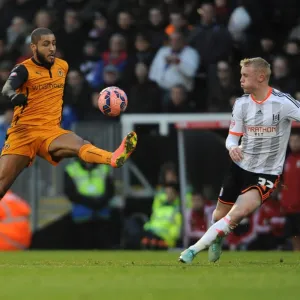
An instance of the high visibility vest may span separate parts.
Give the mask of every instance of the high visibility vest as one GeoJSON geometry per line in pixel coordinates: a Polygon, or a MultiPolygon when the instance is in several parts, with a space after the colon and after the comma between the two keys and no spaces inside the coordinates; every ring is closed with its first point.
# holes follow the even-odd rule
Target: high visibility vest
{"type": "Polygon", "coordinates": [[[32,237],[32,233],[29,219],[31,211],[29,204],[27,202],[16,195],[12,191],[8,191],[5,195],[0,202],[0,250],[22,250],[27,249],[30,245],[32,237]]]}
{"type": "Polygon", "coordinates": [[[181,232],[182,218],[179,205],[175,204],[180,202],[178,198],[173,204],[167,204],[167,198],[166,194],[161,192],[160,194],[155,197],[157,201],[155,206],[153,207],[152,212],[150,219],[144,226],[144,230],[149,230],[161,238],[166,242],[169,247],[174,247],[176,244],[176,242],[180,236],[181,232]]]}
{"type": "MultiPolygon", "coordinates": [[[[162,188],[158,190],[158,191],[155,195],[152,207],[153,208],[157,206],[162,199],[163,202],[165,198],[161,195],[165,195],[165,192],[163,188],[162,188]]],[[[191,208],[192,204],[192,193],[191,188],[188,187],[187,189],[186,198],[186,209],[191,208]]],[[[180,206],[180,198],[178,198],[175,200],[177,205],[180,206]]]]}
{"type": "MultiPolygon", "coordinates": [[[[74,161],[66,166],[66,171],[73,180],[77,190],[82,196],[97,197],[102,196],[105,192],[106,188],[105,184],[106,178],[109,174],[110,170],[109,166],[101,164],[96,166],[95,168],[89,171],[83,168],[79,161],[74,161]]],[[[83,205],[79,204],[72,204],[72,214],[73,220],[78,222],[85,221],[92,219],[93,217],[108,218],[110,214],[109,208],[104,208],[95,212],[95,211],[83,205]]]]}

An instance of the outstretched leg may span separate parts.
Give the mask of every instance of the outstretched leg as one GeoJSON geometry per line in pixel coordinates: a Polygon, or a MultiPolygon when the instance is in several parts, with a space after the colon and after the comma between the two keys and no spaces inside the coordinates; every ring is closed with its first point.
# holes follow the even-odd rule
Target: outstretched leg
{"type": "Polygon", "coordinates": [[[89,142],[76,135],[75,133],[69,133],[61,135],[54,139],[50,144],[47,150],[55,162],[63,158],[72,157],[78,157],[84,161],[89,163],[106,164],[110,165],[113,167],[118,168],[122,166],[132,153],[135,149],[137,144],[137,137],[135,132],[131,132],[124,138],[121,144],[117,150],[113,152],[110,152],[96,147],[89,142]]]}
{"type": "Polygon", "coordinates": [[[229,234],[241,221],[244,218],[255,211],[261,204],[261,195],[257,189],[251,189],[240,196],[239,198],[227,215],[212,225],[198,242],[190,247],[182,253],[179,259],[182,262],[191,262],[198,252],[207,248],[219,237],[223,237],[229,234]]]}
{"type": "Polygon", "coordinates": [[[0,200],[1,200],[13,183],[18,176],[23,170],[25,168],[29,165],[30,161],[30,158],[26,156],[20,155],[10,154],[5,155],[1,156],[0,161],[0,200]]]}

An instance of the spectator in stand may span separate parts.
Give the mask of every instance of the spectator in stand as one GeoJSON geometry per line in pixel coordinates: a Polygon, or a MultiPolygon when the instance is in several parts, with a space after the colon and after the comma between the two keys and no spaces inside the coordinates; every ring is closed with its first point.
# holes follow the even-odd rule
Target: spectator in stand
{"type": "Polygon", "coordinates": [[[149,80],[148,75],[148,66],[141,62],[140,62],[135,65],[135,71],[136,81],[129,89],[129,94],[130,104],[127,109],[127,113],[156,113],[160,112],[161,100],[161,91],[155,82],[149,80]]]}
{"type": "Polygon", "coordinates": [[[229,100],[237,93],[238,87],[236,84],[237,80],[235,80],[234,74],[231,65],[226,61],[218,61],[217,66],[216,75],[215,73],[208,77],[208,88],[207,107],[209,112],[232,112],[232,106],[229,100]]]}
{"type": "Polygon", "coordinates": [[[117,18],[117,25],[115,31],[115,33],[119,33],[120,34],[126,39],[127,46],[127,50],[131,52],[133,51],[134,47],[134,42],[136,34],[137,33],[134,20],[132,14],[128,11],[123,11],[123,10],[118,13],[117,18]]]}
{"type": "Polygon", "coordinates": [[[189,96],[187,91],[184,85],[180,84],[176,84],[171,88],[170,93],[166,95],[162,105],[162,112],[169,113],[190,113],[193,111],[189,100],[189,96]]]}
{"type": "Polygon", "coordinates": [[[23,18],[19,17],[14,17],[11,22],[11,25],[7,28],[6,35],[6,51],[10,53],[11,57],[15,60],[20,54],[20,50],[25,41],[29,31],[29,26],[27,22],[23,18]]]}
{"type": "Polygon", "coordinates": [[[149,75],[150,80],[156,82],[167,95],[171,88],[175,85],[182,84],[188,92],[192,92],[194,85],[194,79],[200,63],[200,58],[196,50],[186,44],[184,35],[180,32],[175,32],[170,35],[170,46],[164,46],[159,49],[151,65],[149,75]]]}
{"type": "Polygon", "coordinates": [[[84,76],[86,80],[90,85],[90,83],[93,79],[93,73],[98,61],[99,61],[99,52],[98,54],[96,43],[93,41],[87,41],[83,49],[83,59],[80,65],[80,70],[84,76]]]}
{"type": "MultiPolygon", "coordinates": [[[[298,40],[289,40],[285,43],[284,48],[284,53],[288,60],[290,68],[290,75],[298,79],[299,81],[300,57],[300,41],[298,40]]],[[[298,90],[299,92],[299,87],[298,90]]]]}
{"type": "Polygon", "coordinates": [[[151,40],[149,34],[146,32],[139,32],[135,37],[134,47],[134,51],[133,52],[129,54],[128,61],[127,65],[124,71],[124,80],[126,81],[127,85],[130,85],[134,80],[135,82],[135,75],[136,65],[139,63],[145,64],[147,69],[147,73],[148,73],[148,69],[152,62],[155,55],[155,51],[151,45],[151,40]]]}
{"type": "Polygon", "coordinates": [[[67,80],[64,97],[64,105],[69,107],[69,109],[73,111],[78,119],[78,120],[82,120],[84,116],[85,109],[91,98],[91,90],[83,76],[79,70],[74,69],[70,69],[67,76],[67,80]]]}
{"type": "Polygon", "coordinates": [[[232,40],[230,35],[227,29],[220,24],[216,23],[215,16],[216,13],[214,4],[209,2],[204,2],[201,6],[198,11],[200,16],[200,23],[195,26],[190,35],[189,40],[189,44],[198,51],[201,58],[201,71],[206,72],[209,66],[216,63],[220,60],[228,60],[232,50],[232,40]]]}
{"type": "Polygon", "coordinates": [[[34,18],[34,27],[37,28],[39,27],[48,28],[52,30],[54,30],[54,19],[51,13],[48,11],[44,9],[40,9],[36,14],[34,18]]]}
{"type": "Polygon", "coordinates": [[[289,144],[291,152],[288,156],[285,163],[283,176],[284,186],[281,192],[281,205],[286,216],[286,234],[288,238],[291,238],[292,245],[294,251],[300,251],[300,183],[300,132],[295,130],[291,133],[289,144]]]}
{"type": "Polygon", "coordinates": [[[256,225],[257,238],[251,246],[251,250],[278,250],[284,244],[285,236],[284,237],[285,218],[283,214],[280,203],[275,193],[273,193],[272,197],[266,201],[256,213],[257,215],[256,221],[257,221],[256,225]]]}
{"type": "Polygon", "coordinates": [[[298,90],[298,86],[297,79],[291,76],[290,69],[289,67],[287,58],[283,56],[277,56],[274,60],[272,66],[271,83],[272,87],[277,88],[281,91],[285,93],[288,93],[294,97],[295,97],[295,94],[298,90]]]}
{"type": "Polygon", "coordinates": [[[186,224],[185,226],[186,234],[189,240],[189,245],[194,243],[203,236],[206,231],[210,226],[210,223],[212,218],[212,214],[215,207],[212,202],[206,199],[203,195],[201,191],[195,190],[192,192],[191,203],[191,208],[186,209],[186,213],[185,220],[186,224]]]}
{"type": "Polygon", "coordinates": [[[103,71],[106,66],[111,65],[115,66],[118,71],[119,75],[121,76],[127,64],[128,57],[128,53],[126,47],[126,39],[120,34],[117,33],[112,35],[109,41],[109,49],[101,54],[101,59],[97,63],[95,67],[94,72],[91,79],[90,84],[93,88],[97,89],[104,84],[103,71]]]}
{"type": "Polygon", "coordinates": [[[83,54],[82,49],[86,36],[86,32],[82,29],[82,25],[78,15],[78,12],[72,9],[65,10],[64,18],[64,22],[62,28],[55,33],[56,37],[57,43],[62,50],[68,63],[71,68],[78,68],[83,58],[83,54]]]}
{"type": "Polygon", "coordinates": [[[146,27],[151,39],[151,44],[155,50],[157,50],[161,47],[162,47],[166,39],[165,28],[165,23],[162,11],[161,9],[154,7],[149,10],[149,22],[146,27]]]}
{"type": "Polygon", "coordinates": [[[88,35],[89,39],[97,44],[97,48],[100,53],[107,50],[108,44],[109,44],[109,40],[112,34],[112,29],[106,17],[103,13],[99,12],[95,12],[94,16],[93,27],[89,30],[88,35]]]}
{"type": "Polygon", "coordinates": [[[169,16],[170,22],[170,24],[166,27],[165,32],[168,36],[177,31],[183,32],[182,33],[186,36],[188,36],[193,27],[191,26],[183,13],[179,10],[175,10],[171,12],[169,16]]]}

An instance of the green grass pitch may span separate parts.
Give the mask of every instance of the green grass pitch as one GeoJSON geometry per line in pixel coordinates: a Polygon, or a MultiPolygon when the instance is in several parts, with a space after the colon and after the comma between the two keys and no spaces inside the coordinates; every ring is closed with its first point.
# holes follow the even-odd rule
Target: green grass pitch
{"type": "Polygon", "coordinates": [[[246,300],[250,299],[261,300],[293,300],[300,299],[300,253],[280,252],[224,252],[220,262],[213,264],[207,262],[207,253],[201,253],[191,265],[180,264],[177,260],[179,252],[146,252],[114,251],[107,252],[99,251],[30,251],[18,253],[0,253],[0,299],[7,300],[13,299],[24,300],[68,299],[81,300],[97,299],[140,300],[187,300],[192,299],[215,300],[246,300]]]}

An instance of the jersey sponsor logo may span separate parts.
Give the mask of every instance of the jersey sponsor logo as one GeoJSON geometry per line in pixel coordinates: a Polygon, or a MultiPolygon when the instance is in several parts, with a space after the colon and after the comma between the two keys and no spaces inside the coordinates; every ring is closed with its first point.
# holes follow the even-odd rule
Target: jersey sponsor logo
{"type": "Polygon", "coordinates": [[[59,84],[51,83],[45,83],[47,84],[34,85],[32,86],[33,90],[42,90],[49,89],[62,88],[62,89],[64,88],[64,84],[63,83],[59,84]]]}
{"type": "Polygon", "coordinates": [[[255,137],[272,137],[276,136],[276,126],[246,126],[246,131],[247,135],[255,137]]]}

